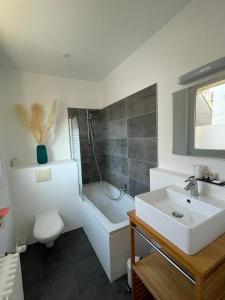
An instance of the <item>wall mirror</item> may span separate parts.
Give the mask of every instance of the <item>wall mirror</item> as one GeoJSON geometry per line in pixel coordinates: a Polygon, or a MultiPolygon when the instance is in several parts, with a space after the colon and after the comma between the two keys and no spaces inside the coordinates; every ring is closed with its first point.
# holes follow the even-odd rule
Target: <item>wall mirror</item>
{"type": "Polygon", "coordinates": [[[197,89],[196,93],[195,106],[195,132],[194,136],[195,140],[194,143],[196,149],[212,149],[225,150],[225,138],[222,137],[221,133],[225,133],[225,79],[202,87],[197,89]]]}
{"type": "Polygon", "coordinates": [[[184,89],[173,94],[173,153],[178,154],[209,157],[225,158],[225,75],[224,78],[216,79],[184,89]]]}

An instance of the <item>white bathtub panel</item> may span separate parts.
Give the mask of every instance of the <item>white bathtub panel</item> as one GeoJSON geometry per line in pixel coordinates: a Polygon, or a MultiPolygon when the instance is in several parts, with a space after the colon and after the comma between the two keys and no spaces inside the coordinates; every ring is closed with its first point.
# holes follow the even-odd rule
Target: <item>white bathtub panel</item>
{"type": "Polygon", "coordinates": [[[97,219],[92,213],[88,204],[84,202],[83,205],[83,225],[85,232],[101,263],[106,273],[110,280],[111,280],[110,272],[110,268],[109,239],[109,235],[98,220],[97,219]]]}
{"type": "MultiPolygon", "coordinates": [[[[110,194],[117,193],[119,192],[111,185],[105,182],[104,185],[99,182],[85,185],[83,191],[84,195],[83,210],[83,223],[84,229],[101,263],[110,281],[113,281],[127,273],[127,260],[130,255],[129,232],[127,211],[134,209],[134,202],[132,198],[125,194],[122,199],[118,201],[112,200],[106,196],[106,188],[111,191],[110,194]]],[[[138,236],[135,238],[136,242],[136,253],[140,256],[144,256],[151,251],[151,247],[141,238],[138,236]]]]}
{"type": "Polygon", "coordinates": [[[125,274],[127,273],[127,261],[130,256],[129,237],[129,228],[125,228],[110,235],[110,253],[111,273],[111,281],[113,281],[125,274]]]}

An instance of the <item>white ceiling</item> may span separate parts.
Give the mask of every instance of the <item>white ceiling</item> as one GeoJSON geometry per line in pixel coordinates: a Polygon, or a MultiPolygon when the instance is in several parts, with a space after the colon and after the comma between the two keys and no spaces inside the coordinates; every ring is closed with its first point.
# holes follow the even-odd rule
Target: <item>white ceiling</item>
{"type": "Polygon", "coordinates": [[[191,0],[0,0],[0,65],[13,67],[26,71],[93,81],[99,81],[105,77],[126,58],[151,37],[166,23],[182,9],[191,0]],[[68,52],[72,56],[68,58],[63,58],[68,52]]]}

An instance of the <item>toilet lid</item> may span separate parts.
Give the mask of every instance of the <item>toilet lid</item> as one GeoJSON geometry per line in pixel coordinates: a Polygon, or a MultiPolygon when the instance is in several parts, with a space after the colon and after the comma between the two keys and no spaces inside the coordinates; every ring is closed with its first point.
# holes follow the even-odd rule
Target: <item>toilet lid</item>
{"type": "Polygon", "coordinates": [[[53,211],[49,212],[47,212],[39,215],[36,217],[35,222],[33,233],[34,237],[37,239],[47,239],[59,234],[62,230],[64,226],[64,224],[61,218],[58,213],[59,212],[53,211]]]}

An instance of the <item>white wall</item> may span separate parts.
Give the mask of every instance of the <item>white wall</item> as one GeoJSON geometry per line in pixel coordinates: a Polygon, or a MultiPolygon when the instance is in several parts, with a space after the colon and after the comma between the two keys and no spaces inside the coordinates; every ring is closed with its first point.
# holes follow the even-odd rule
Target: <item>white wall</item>
{"type": "Polygon", "coordinates": [[[221,137],[221,133],[225,131],[225,124],[218,124],[214,125],[210,125],[200,126],[195,127],[195,147],[199,149],[219,149],[224,150],[225,148],[225,139],[221,137]]]}
{"type": "Polygon", "coordinates": [[[191,173],[193,164],[197,162],[204,165],[208,165],[212,170],[217,172],[225,179],[225,161],[220,160],[178,156],[172,154],[172,93],[177,90],[183,88],[177,84],[179,76],[195,68],[203,65],[218,58],[223,57],[225,52],[225,43],[224,34],[225,20],[224,16],[225,6],[225,0],[193,0],[190,4],[183,9],[180,13],[167,24],[150,40],[146,43],[111,73],[102,83],[102,106],[105,106],[125,97],[156,82],[158,83],[158,105],[159,113],[158,117],[159,149],[159,166],[184,172],[191,173]]]}
{"type": "Polygon", "coordinates": [[[28,240],[29,243],[33,241],[32,235],[35,216],[40,213],[50,210],[57,210],[63,219],[65,225],[64,232],[81,226],[80,209],[80,201],[78,185],[77,168],[76,163],[71,160],[63,160],[42,165],[31,166],[26,168],[12,168],[9,173],[9,179],[11,187],[11,193],[15,216],[16,234],[19,237],[23,240],[28,240]],[[36,171],[50,167],[52,178],[50,181],[36,183],[36,171]]]}
{"type": "MultiPolygon", "coordinates": [[[[0,109],[0,161],[2,168],[0,166],[0,208],[10,206],[10,211],[8,215],[4,219],[4,226],[2,230],[0,230],[0,254],[3,253],[12,251],[15,247],[14,229],[12,209],[10,198],[8,183],[7,176],[7,150],[5,142],[7,131],[7,126],[6,119],[4,115],[3,111],[4,110],[0,109]]],[[[2,82],[2,77],[0,73],[0,106],[2,109],[2,105],[5,95],[3,87],[2,82]]]]}
{"type": "Polygon", "coordinates": [[[48,139],[48,149],[50,160],[66,159],[70,157],[69,136],[67,114],[67,107],[94,108],[99,108],[98,98],[99,84],[72,79],[41,75],[37,74],[22,72],[5,68],[0,70],[2,85],[7,92],[7,96],[0,107],[7,119],[7,141],[8,155],[9,159],[15,158],[20,159],[24,164],[36,162],[36,157],[35,152],[36,144],[33,138],[20,123],[15,115],[14,108],[14,103],[24,103],[28,107],[36,101],[44,104],[47,109],[54,99],[58,99],[59,103],[59,114],[57,120],[55,129],[51,133],[48,139]]]}
{"type": "Polygon", "coordinates": [[[38,185],[32,181],[33,177],[31,169],[23,169],[24,171],[13,173],[16,176],[12,176],[9,163],[10,159],[16,158],[20,160],[22,165],[28,165],[36,162],[36,145],[34,139],[20,123],[14,111],[14,103],[23,103],[29,107],[33,102],[37,101],[43,103],[48,109],[54,98],[59,100],[59,114],[57,120],[56,126],[49,136],[48,143],[48,152],[50,160],[56,160],[69,159],[70,155],[69,132],[68,128],[67,107],[95,108],[99,108],[98,97],[98,84],[70,79],[42,75],[23,72],[5,68],[1,68],[0,73],[0,157],[4,165],[4,191],[0,193],[0,207],[5,206],[10,206],[11,208],[9,216],[7,216],[4,230],[0,232],[0,253],[12,250],[15,246],[15,241],[14,236],[19,236],[22,231],[22,238],[28,238],[31,242],[32,238],[32,228],[35,215],[39,212],[50,209],[58,209],[62,214],[66,224],[65,231],[80,226],[80,211],[78,201],[79,197],[74,198],[74,191],[77,187],[76,182],[77,170],[74,162],[69,171],[66,163],[60,170],[56,180],[38,185]],[[14,201],[10,201],[10,196],[8,187],[7,172],[8,168],[11,174],[9,178],[11,198],[14,201]],[[16,233],[14,232],[12,210],[12,204],[14,210],[16,233]],[[64,191],[64,199],[61,192],[64,191]]]}

